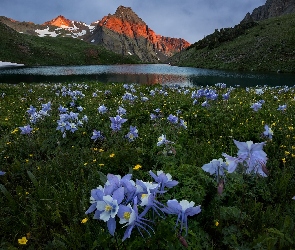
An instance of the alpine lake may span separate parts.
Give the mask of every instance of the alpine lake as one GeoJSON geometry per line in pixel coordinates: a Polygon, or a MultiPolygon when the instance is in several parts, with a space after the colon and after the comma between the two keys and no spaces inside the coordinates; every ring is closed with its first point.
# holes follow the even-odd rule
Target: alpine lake
{"type": "Polygon", "coordinates": [[[268,85],[269,86],[295,86],[295,74],[279,73],[265,73],[243,72],[218,70],[204,69],[189,67],[185,67],[171,66],[167,64],[133,64],[131,65],[101,65],[79,66],[51,66],[25,67],[4,67],[0,68],[0,83],[18,84],[23,82],[28,83],[48,83],[71,82],[78,82],[95,81],[105,83],[126,83],[149,84],[171,84],[183,86],[211,86],[217,83],[224,83],[228,86],[232,86],[251,87],[268,85]]]}

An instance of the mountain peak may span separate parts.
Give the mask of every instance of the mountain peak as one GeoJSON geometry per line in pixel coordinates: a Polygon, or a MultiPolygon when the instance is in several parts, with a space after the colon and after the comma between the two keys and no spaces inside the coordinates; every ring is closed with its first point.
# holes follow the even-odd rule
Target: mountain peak
{"type": "Polygon", "coordinates": [[[127,21],[131,23],[145,24],[145,22],[140,18],[138,16],[131,8],[132,7],[125,7],[121,5],[117,8],[117,9],[114,15],[111,16],[124,20],[122,21],[127,21]]]}
{"type": "Polygon", "coordinates": [[[65,18],[64,16],[60,15],[59,16],[51,20],[44,23],[43,25],[52,25],[60,27],[67,26],[71,26],[71,22],[72,24],[71,20],[65,18]]]}

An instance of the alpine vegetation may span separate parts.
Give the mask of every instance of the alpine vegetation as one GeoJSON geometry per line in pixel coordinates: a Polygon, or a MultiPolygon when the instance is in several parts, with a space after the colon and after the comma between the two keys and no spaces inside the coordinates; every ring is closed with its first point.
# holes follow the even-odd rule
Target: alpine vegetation
{"type": "Polygon", "coordinates": [[[1,101],[0,110],[0,220],[1,230],[0,249],[18,249],[24,247],[31,249],[179,249],[186,247],[191,249],[294,249],[295,201],[295,129],[294,124],[295,88],[284,86],[227,87],[223,82],[212,86],[179,86],[173,85],[103,84],[95,82],[76,83],[0,84],[1,101]]]}

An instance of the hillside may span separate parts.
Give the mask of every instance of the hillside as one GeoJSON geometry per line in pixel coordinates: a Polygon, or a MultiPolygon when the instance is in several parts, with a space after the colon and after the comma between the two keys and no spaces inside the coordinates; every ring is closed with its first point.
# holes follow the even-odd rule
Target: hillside
{"type": "Polygon", "coordinates": [[[138,57],[134,56],[125,56],[119,55],[107,50],[101,46],[97,45],[92,45],[77,39],[58,37],[38,37],[19,33],[6,25],[0,22],[0,61],[8,61],[18,63],[22,63],[27,66],[34,65],[84,65],[128,63],[138,63],[139,61],[138,57]]]}
{"type": "Polygon", "coordinates": [[[287,14],[282,16],[272,18],[258,22],[257,25],[252,25],[253,27],[245,29],[238,34],[232,28],[217,30],[212,34],[208,36],[187,48],[187,50],[181,52],[168,59],[168,62],[174,65],[185,66],[189,66],[202,68],[240,70],[251,71],[249,70],[257,71],[290,72],[295,73],[295,14],[287,14]],[[223,39],[230,34],[236,34],[227,39],[223,39]]]}

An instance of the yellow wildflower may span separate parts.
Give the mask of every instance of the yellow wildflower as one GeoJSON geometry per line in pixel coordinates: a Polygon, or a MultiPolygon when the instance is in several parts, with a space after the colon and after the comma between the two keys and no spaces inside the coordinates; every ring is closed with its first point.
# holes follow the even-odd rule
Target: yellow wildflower
{"type": "Polygon", "coordinates": [[[88,220],[88,218],[83,218],[85,219],[82,219],[81,223],[83,223],[83,224],[87,222],[88,220]]]}
{"type": "Polygon", "coordinates": [[[97,164],[100,166],[104,166],[104,164],[97,164]]]}
{"type": "Polygon", "coordinates": [[[108,156],[111,158],[112,158],[116,155],[113,153],[108,156]]]}
{"type": "Polygon", "coordinates": [[[285,164],[286,162],[285,158],[282,158],[283,163],[285,164]]]}
{"type": "Polygon", "coordinates": [[[13,134],[14,134],[18,132],[18,128],[16,128],[10,133],[13,134]]]}
{"type": "Polygon", "coordinates": [[[138,164],[134,166],[136,167],[133,168],[133,170],[140,170],[138,169],[142,168],[142,166],[138,164]]]}
{"type": "Polygon", "coordinates": [[[18,239],[18,243],[22,245],[25,245],[27,242],[28,241],[26,237],[22,237],[21,239],[18,239]]]}
{"type": "Polygon", "coordinates": [[[104,152],[104,150],[103,149],[99,149],[99,152],[104,152]]]}
{"type": "Polygon", "coordinates": [[[289,155],[290,153],[291,152],[285,151],[285,155],[289,155]]]}
{"type": "Polygon", "coordinates": [[[219,222],[217,220],[215,223],[216,228],[219,224],[219,222]]]}

